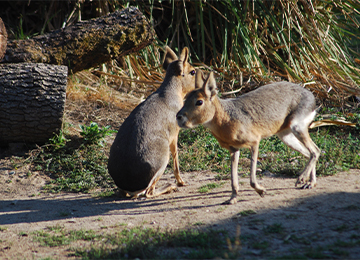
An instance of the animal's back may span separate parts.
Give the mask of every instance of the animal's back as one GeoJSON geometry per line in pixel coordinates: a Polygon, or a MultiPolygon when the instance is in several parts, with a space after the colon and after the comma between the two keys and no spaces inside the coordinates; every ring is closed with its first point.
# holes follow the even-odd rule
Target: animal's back
{"type": "Polygon", "coordinates": [[[273,126],[281,125],[283,128],[295,113],[304,112],[310,112],[316,110],[316,103],[313,94],[308,90],[296,84],[288,82],[279,82],[266,85],[242,95],[237,98],[221,100],[222,105],[227,113],[233,118],[249,124],[255,124],[259,127],[269,128],[269,122],[279,122],[273,126]]]}

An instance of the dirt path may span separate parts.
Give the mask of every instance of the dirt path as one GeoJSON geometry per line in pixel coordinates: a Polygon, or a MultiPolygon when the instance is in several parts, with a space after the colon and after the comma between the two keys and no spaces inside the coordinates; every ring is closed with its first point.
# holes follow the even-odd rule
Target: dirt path
{"type": "MultiPolygon", "coordinates": [[[[230,180],[224,181],[223,185],[206,193],[200,193],[198,188],[206,184],[215,182],[215,173],[206,171],[182,173],[189,186],[180,187],[179,191],[153,199],[141,200],[125,200],[117,197],[99,198],[92,194],[80,194],[72,193],[50,194],[42,193],[42,187],[51,179],[40,172],[33,172],[28,176],[29,170],[25,167],[14,170],[10,157],[19,147],[12,147],[14,151],[9,150],[9,154],[2,154],[0,165],[0,259],[60,259],[69,258],[70,249],[90,245],[81,240],[65,246],[53,247],[42,246],[33,239],[33,231],[46,231],[48,227],[61,227],[67,230],[93,230],[98,233],[116,233],[120,229],[140,226],[164,229],[178,229],[187,228],[208,229],[227,229],[229,236],[235,236],[237,227],[240,227],[242,247],[240,258],[270,258],[288,256],[305,256],[309,258],[348,258],[359,259],[360,252],[360,169],[352,170],[329,177],[319,177],[317,188],[310,190],[295,189],[294,184],[297,179],[277,177],[270,173],[259,180],[267,189],[267,195],[263,199],[249,186],[249,178],[240,178],[240,195],[238,203],[234,205],[220,205],[231,195],[230,180]]],[[[88,103],[68,102],[67,108],[66,121],[74,125],[87,124],[92,120],[102,125],[118,126],[135,105],[128,105],[125,109],[111,106],[106,108],[88,103]]],[[[175,180],[172,174],[165,174],[159,183],[160,186],[175,180]]]]}
{"type": "MultiPolygon", "coordinates": [[[[300,253],[321,248],[323,254],[329,251],[329,255],[355,259],[360,256],[360,170],[352,170],[329,177],[318,177],[318,188],[310,190],[301,190],[294,187],[295,179],[264,176],[260,181],[267,189],[267,195],[262,199],[249,187],[249,178],[240,178],[240,201],[234,205],[221,205],[230,195],[230,181],[225,181],[222,187],[214,189],[206,193],[199,193],[198,188],[205,184],[214,182],[215,172],[192,172],[183,174],[188,186],[179,188],[179,191],[153,199],[141,200],[126,200],[119,198],[97,198],[90,194],[44,194],[40,192],[48,177],[35,173],[29,177],[3,169],[0,173],[0,228],[0,259],[36,259],[48,257],[54,259],[67,257],[69,253],[69,246],[52,248],[41,246],[32,239],[31,232],[46,229],[46,227],[61,226],[68,230],[91,229],[97,232],[112,232],[117,226],[126,224],[127,227],[141,226],[164,229],[201,228],[227,229],[230,235],[234,235],[238,225],[241,229],[241,236],[247,239],[243,241],[241,254],[245,257],[256,257],[264,253],[264,249],[253,244],[257,243],[267,245],[266,251],[268,256],[274,257],[300,253]],[[339,254],[333,250],[340,241],[344,244],[338,248],[339,254]],[[275,227],[281,228],[279,232],[270,229],[275,227]],[[350,245],[358,242],[357,246],[347,246],[343,243],[350,245]],[[247,213],[257,213],[244,216],[247,213]]],[[[163,184],[174,179],[172,175],[166,174],[159,183],[163,184]]]]}

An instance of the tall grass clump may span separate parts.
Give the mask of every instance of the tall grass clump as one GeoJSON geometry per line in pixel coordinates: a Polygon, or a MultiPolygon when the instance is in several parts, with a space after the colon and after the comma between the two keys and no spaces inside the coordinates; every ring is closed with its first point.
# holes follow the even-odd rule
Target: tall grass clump
{"type": "MultiPolygon", "coordinates": [[[[128,1],[123,0],[79,1],[49,1],[45,3],[13,1],[3,1],[4,13],[0,12],[2,18],[11,31],[20,32],[22,36],[46,32],[74,24],[75,22],[103,15],[131,5],[138,7],[153,24],[157,34],[157,39],[153,44],[137,53],[120,58],[122,67],[130,78],[145,78],[151,81],[161,80],[161,48],[166,44],[179,52],[185,45],[190,48],[193,62],[203,67],[216,70],[223,79],[232,82],[231,87],[238,87],[248,80],[254,80],[260,82],[271,80],[277,77],[291,81],[306,83],[306,86],[322,98],[338,100],[359,93],[360,75],[360,36],[359,32],[360,20],[360,2],[356,0],[333,1],[325,0],[289,0],[267,1],[260,0],[238,1],[225,0],[215,1],[176,1],[146,0],[128,1]],[[19,13],[19,5],[24,5],[23,11],[19,13]]],[[[15,33],[9,37],[17,37],[15,33]]]]}
{"type": "Polygon", "coordinates": [[[234,80],[235,84],[241,84],[244,77],[251,77],[262,81],[275,76],[291,81],[307,83],[309,88],[323,98],[342,97],[359,92],[358,86],[360,82],[359,51],[360,1],[346,0],[340,2],[323,0],[313,1],[302,0],[298,1],[287,0],[273,1],[252,0],[248,1],[167,1],[135,1],[130,3],[138,6],[153,22],[159,38],[158,44],[162,45],[166,44],[176,49],[180,49],[184,46],[189,46],[194,60],[200,61],[205,67],[210,66],[221,74],[226,79],[234,80]]]}

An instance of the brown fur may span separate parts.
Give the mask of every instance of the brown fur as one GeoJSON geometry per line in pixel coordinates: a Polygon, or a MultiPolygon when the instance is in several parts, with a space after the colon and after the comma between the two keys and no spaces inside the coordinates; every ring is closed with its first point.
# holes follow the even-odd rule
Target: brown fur
{"type": "Polygon", "coordinates": [[[316,172],[315,167],[320,153],[318,148],[311,139],[308,132],[308,128],[315,115],[315,99],[311,92],[295,84],[287,82],[280,82],[267,85],[233,99],[219,99],[217,95],[216,82],[212,72],[206,80],[201,71],[197,71],[195,83],[197,89],[191,92],[188,96],[183,107],[177,114],[177,120],[180,127],[189,128],[202,124],[210,129],[212,133],[222,147],[228,149],[231,155],[232,196],[228,203],[235,204],[238,191],[238,177],[237,170],[239,155],[239,148],[244,147],[251,148],[251,172],[250,183],[260,196],[264,196],[266,191],[256,180],[256,166],[260,139],[276,135],[286,144],[309,158],[309,162],[298,178],[296,184],[303,183],[303,188],[310,188],[316,186],[316,172]]]}
{"type": "Polygon", "coordinates": [[[187,47],[183,49],[179,58],[176,55],[170,48],[166,47],[166,52],[163,66],[166,71],[165,79],[157,91],[153,93],[142,103],[135,108],[121,126],[111,148],[108,164],[108,170],[117,185],[123,193],[133,196],[137,196],[144,193],[146,197],[156,196],[170,191],[176,189],[176,186],[168,185],[159,191],[155,192],[155,185],[163,173],[169,161],[169,148],[170,148],[174,164],[174,173],[178,187],[185,184],[180,175],[177,147],[177,142],[179,130],[176,120],[176,114],[182,106],[185,95],[194,89],[195,75],[195,69],[188,63],[189,51],[187,47]]]}

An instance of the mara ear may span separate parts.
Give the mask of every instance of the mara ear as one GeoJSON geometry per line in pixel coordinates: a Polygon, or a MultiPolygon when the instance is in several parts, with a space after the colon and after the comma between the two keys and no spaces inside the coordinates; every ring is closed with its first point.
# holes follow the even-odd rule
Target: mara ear
{"type": "Polygon", "coordinates": [[[213,71],[212,73],[211,71],[205,83],[203,88],[204,88],[205,95],[209,98],[211,102],[213,99],[217,94],[218,93],[216,83],[216,82],[213,71]]]}
{"type": "Polygon", "coordinates": [[[166,71],[168,67],[170,63],[171,63],[176,60],[178,60],[178,58],[176,54],[174,52],[170,47],[166,46],[165,49],[165,54],[164,58],[163,67],[166,71]]]}
{"type": "Polygon", "coordinates": [[[195,88],[197,89],[203,87],[204,83],[204,76],[203,72],[199,69],[196,69],[195,82],[195,88]]]}
{"type": "Polygon", "coordinates": [[[184,76],[184,70],[188,61],[189,55],[189,49],[186,47],[184,47],[179,57],[179,61],[177,65],[177,71],[178,75],[180,75],[184,76]]]}
{"type": "Polygon", "coordinates": [[[189,57],[189,49],[186,47],[185,46],[182,50],[182,51],[179,58],[182,62],[183,60],[183,63],[187,62],[189,57]]]}

